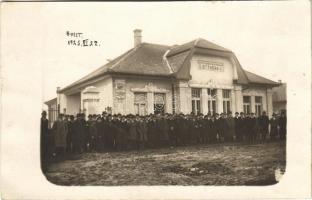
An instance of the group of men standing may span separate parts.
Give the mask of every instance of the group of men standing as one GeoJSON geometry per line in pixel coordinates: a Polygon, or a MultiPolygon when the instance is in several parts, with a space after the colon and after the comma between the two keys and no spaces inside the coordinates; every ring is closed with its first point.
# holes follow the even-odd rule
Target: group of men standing
{"type": "Polygon", "coordinates": [[[76,116],[59,114],[58,119],[53,124],[52,129],[48,129],[48,123],[46,117],[46,112],[43,111],[41,121],[41,141],[43,154],[46,158],[47,155],[62,156],[70,154],[79,154],[83,152],[100,152],[128,150],[137,150],[147,148],[153,148],[169,146],[174,146],[194,144],[203,144],[221,142],[244,142],[248,143],[263,142],[267,140],[285,139],[286,135],[286,117],[284,112],[279,116],[273,114],[270,120],[264,111],[258,118],[254,113],[248,114],[236,112],[234,116],[230,113],[213,114],[209,113],[207,115],[179,114],[151,114],[146,116],[132,115],[113,115],[103,112],[102,115],[89,115],[87,120],[84,113],[80,113],[76,116]]]}

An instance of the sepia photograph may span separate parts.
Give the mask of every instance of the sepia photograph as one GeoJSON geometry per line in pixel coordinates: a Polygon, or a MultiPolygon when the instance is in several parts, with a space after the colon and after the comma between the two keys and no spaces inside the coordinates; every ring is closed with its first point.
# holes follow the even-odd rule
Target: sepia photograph
{"type": "MultiPolygon", "coordinates": [[[[68,48],[103,48],[103,64],[93,70],[87,65],[82,77],[70,83],[54,88],[54,97],[44,102],[46,106],[42,111],[41,132],[41,155],[42,169],[48,180],[58,185],[271,185],[277,183],[285,171],[286,163],[286,143],[287,111],[286,84],[281,73],[271,78],[259,75],[257,69],[250,69],[241,63],[234,50],[224,47],[217,37],[212,39],[216,42],[209,41],[209,34],[204,33],[215,31],[204,21],[199,22],[208,29],[201,32],[190,29],[190,33],[199,37],[180,43],[172,36],[168,37],[169,45],[164,42],[157,43],[144,35],[145,31],[140,27],[131,30],[120,28],[121,32],[116,39],[133,43],[126,51],[118,50],[114,58],[104,58],[113,49],[123,45],[87,39],[84,32],[67,31],[63,33],[67,40],[68,48]]],[[[162,41],[162,34],[157,32],[158,20],[154,27],[147,27],[147,32],[153,32],[155,40],[162,41]]],[[[95,26],[94,32],[102,31],[101,37],[105,41],[107,31],[95,26]]],[[[61,74],[72,80],[71,70],[65,69],[61,74]]],[[[89,60],[98,59],[99,55],[89,54],[89,60]]],[[[133,17],[141,18],[139,10],[133,17]]],[[[182,34],[171,30],[172,34],[182,34]]],[[[270,65],[263,70],[275,67],[270,65]]],[[[119,30],[112,27],[111,32],[119,30]]],[[[53,85],[62,82],[57,80],[53,85]]],[[[111,18],[117,17],[114,13],[111,18]]],[[[233,45],[235,49],[241,48],[233,45]]]]}
{"type": "Polygon", "coordinates": [[[3,92],[1,119],[1,177],[7,199],[115,199],[153,199],[209,198],[237,198],[290,198],[311,195],[311,110],[310,102],[311,72],[310,9],[310,3],[255,1],[251,2],[225,1],[203,2],[53,2],[3,3],[1,9],[1,44],[3,92]],[[31,188],[37,188],[36,192],[30,194],[31,188]]]}

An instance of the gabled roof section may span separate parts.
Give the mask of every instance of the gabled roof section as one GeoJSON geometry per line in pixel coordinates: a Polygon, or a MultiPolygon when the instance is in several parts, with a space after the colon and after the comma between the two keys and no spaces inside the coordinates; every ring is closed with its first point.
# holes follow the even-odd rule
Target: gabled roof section
{"type": "Polygon", "coordinates": [[[57,102],[57,98],[54,98],[45,102],[44,103],[44,104],[49,105],[58,103],[57,102]]]}
{"type": "Polygon", "coordinates": [[[231,51],[227,49],[216,44],[201,38],[199,38],[197,39],[192,41],[181,45],[177,45],[173,46],[173,47],[170,51],[168,55],[169,57],[176,54],[192,49],[196,47],[201,48],[209,49],[213,50],[222,51],[231,52],[231,51]]]}
{"type": "Polygon", "coordinates": [[[235,62],[237,67],[236,67],[238,78],[237,83],[240,84],[247,84],[249,83],[248,78],[246,74],[244,69],[242,67],[235,54],[233,52],[232,54],[234,61],[235,62]]]}
{"type": "Polygon", "coordinates": [[[174,73],[178,71],[184,62],[187,57],[190,53],[190,50],[189,50],[182,52],[178,54],[174,55],[170,57],[167,57],[167,59],[171,68],[174,73]]]}
{"type": "Polygon", "coordinates": [[[268,79],[261,76],[255,74],[251,72],[244,70],[246,75],[247,75],[247,76],[249,83],[258,84],[276,85],[276,86],[280,85],[279,83],[268,79]]]}

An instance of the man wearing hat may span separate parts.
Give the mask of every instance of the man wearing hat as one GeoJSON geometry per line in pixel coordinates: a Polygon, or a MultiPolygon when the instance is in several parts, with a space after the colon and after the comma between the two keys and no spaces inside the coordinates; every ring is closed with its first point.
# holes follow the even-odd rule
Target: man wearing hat
{"type": "Polygon", "coordinates": [[[74,117],[75,116],[71,115],[70,114],[69,119],[67,123],[68,129],[67,140],[66,138],[67,143],[66,147],[66,151],[68,154],[72,153],[72,141],[73,131],[74,117]]]}
{"type": "Polygon", "coordinates": [[[278,121],[276,117],[276,114],[274,113],[273,112],[272,117],[270,120],[270,136],[271,140],[274,140],[272,141],[276,140],[276,139],[278,132],[278,121]]]}
{"type": "Polygon", "coordinates": [[[255,113],[251,113],[250,115],[249,124],[249,132],[248,130],[249,135],[249,139],[250,143],[255,143],[258,130],[257,127],[257,120],[255,116],[255,113]]]}
{"type": "Polygon", "coordinates": [[[286,139],[287,121],[287,119],[284,110],[282,113],[281,111],[281,116],[279,117],[278,122],[280,128],[279,133],[281,141],[282,140],[286,139]]]}
{"type": "Polygon", "coordinates": [[[260,115],[258,119],[259,127],[259,138],[261,142],[265,141],[265,138],[268,133],[269,124],[269,120],[268,116],[267,116],[265,111],[263,111],[261,117],[260,115]]]}
{"type": "Polygon", "coordinates": [[[84,122],[83,115],[80,113],[77,114],[77,118],[74,122],[73,127],[73,133],[72,137],[73,143],[73,152],[76,154],[82,153],[85,149],[85,132],[86,127],[84,122]]]}
{"type": "Polygon", "coordinates": [[[52,130],[53,128],[54,134],[55,148],[55,152],[58,158],[63,159],[65,155],[65,152],[67,143],[66,138],[67,140],[68,128],[66,123],[64,120],[64,116],[63,114],[59,114],[58,119],[53,125],[52,130]]]}
{"type": "Polygon", "coordinates": [[[222,119],[220,117],[219,113],[215,113],[215,125],[217,133],[217,140],[218,142],[222,141],[222,135],[223,137],[222,133],[223,134],[222,119]]]}
{"type": "Polygon", "coordinates": [[[43,172],[45,172],[47,167],[48,157],[48,131],[49,133],[48,126],[48,121],[46,117],[47,114],[46,111],[43,111],[41,114],[41,130],[40,135],[41,133],[40,141],[41,151],[40,149],[41,155],[41,168],[43,172]]]}
{"type": "Polygon", "coordinates": [[[241,136],[240,123],[241,117],[240,117],[238,112],[235,112],[234,120],[235,132],[235,141],[239,142],[240,141],[242,140],[241,136]]]}
{"type": "Polygon", "coordinates": [[[232,115],[232,112],[229,112],[226,119],[227,126],[228,130],[226,134],[227,138],[226,140],[231,142],[232,141],[234,140],[235,134],[235,122],[232,115]]]}

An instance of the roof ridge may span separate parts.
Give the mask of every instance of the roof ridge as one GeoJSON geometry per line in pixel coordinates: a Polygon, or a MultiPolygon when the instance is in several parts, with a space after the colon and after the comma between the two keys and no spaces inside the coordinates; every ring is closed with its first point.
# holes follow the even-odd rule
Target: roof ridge
{"type": "Polygon", "coordinates": [[[170,49],[168,49],[163,56],[163,60],[164,60],[169,69],[169,72],[172,73],[173,73],[172,67],[170,65],[167,59],[167,55],[170,51],[170,49]]]}
{"type": "Polygon", "coordinates": [[[194,46],[196,46],[199,41],[199,40],[203,39],[199,37],[200,38],[197,38],[194,42],[194,46]]]}
{"type": "Polygon", "coordinates": [[[147,42],[143,42],[139,45],[146,45],[144,44],[155,45],[169,48],[172,46],[163,44],[151,43],[147,42]]]}

